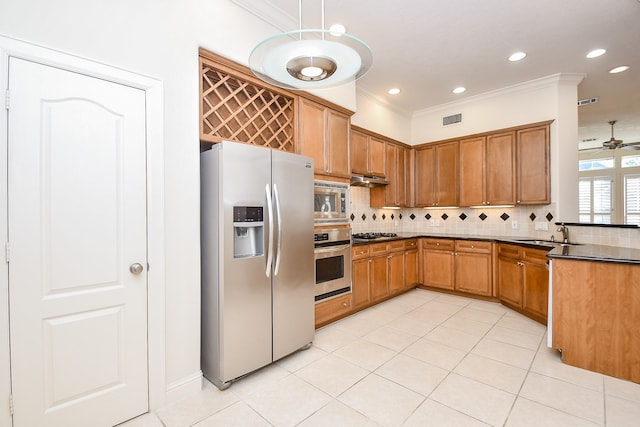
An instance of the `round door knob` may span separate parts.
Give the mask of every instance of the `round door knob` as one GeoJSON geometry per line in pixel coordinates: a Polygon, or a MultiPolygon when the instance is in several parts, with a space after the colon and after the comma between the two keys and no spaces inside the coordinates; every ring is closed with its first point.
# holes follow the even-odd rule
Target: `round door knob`
{"type": "Polygon", "coordinates": [[[135,263],[131,265],[129,269],[132,274],[139,274],[143,271],[144,267],[139,263],[135,263]]]}

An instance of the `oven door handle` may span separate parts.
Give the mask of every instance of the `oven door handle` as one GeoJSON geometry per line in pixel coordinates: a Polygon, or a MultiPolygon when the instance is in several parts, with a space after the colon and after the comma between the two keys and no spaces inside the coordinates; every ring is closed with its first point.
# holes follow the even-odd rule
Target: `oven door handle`
{"type": "Polygon", "coordinates": [[[314,251],[316,253],[327,253],[341,251],[348,249],[350,249],[351,245],[347,244],[345,245],[333,246],[322,248],[315,248],[314,251]]]}

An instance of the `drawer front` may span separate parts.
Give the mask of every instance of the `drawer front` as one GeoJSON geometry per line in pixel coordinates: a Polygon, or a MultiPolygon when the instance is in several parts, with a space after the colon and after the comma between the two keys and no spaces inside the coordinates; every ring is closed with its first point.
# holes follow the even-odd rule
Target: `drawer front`
{"type": "Polygon", "coordinates": [[[547,255],[548,251],[546,250],[535,249],[527,248],[522,248],[523,256],[523,260],[534,263],[539,264],[545,264],[548,260],[547,255]]]}
{"type": "Polygon", "coordinates": [[[334,319],[351,311],[352,305],[352,293],[343,295],[315,304],[315,324],[316,326],[334,319]]]}
{"type": "Polygon", "coordinates": [[[370,246],[370,256],[385,254],[387,253],[387,243],[377,243],[375,244],[368,245],[370,246]]]}
{"type": "Polygon", "coordinates": [[[520,259],[522,257],[521,254],[521,247],[512,245],[504,244],[500,244],[498,247],[498,256],[520,259]]]}
{"type": "Polygon", "coordinates": [[[360,245],[356,246],[352,246],[352,258],[353,260],[365,258],[368,258],[370,254],[370,249],[369,245],[360,245]]]}
{"type": "Polygon", "coordinates": [[[418,247],[418,243],[417,239],[408,239],[403,241],[404,243],[404,249],[408,250],[412,249],[416,249],[418,247]]]}
{"type": "Polygon", "coordinates": [[[454,251],[455,241],[451,239],[439,239],[427,238],[422,240],[423,249],[434,250],[439,250],[454,251]]]}
{"type": "Polygon", "coordinates": [[[388,242],[387,246],[387,250],[390,252],[394,252],[403,251],[405,247],[405,242],[402,240],[396,240],[398,241],[394,241],[388,242]]]}
{"type": "Polygon", "coordinates": [[[456,252],[470,252],[477,253],[490,254],[492,247],[492,243],[483,241],[463,240],[455,240],[455,248],[456,252]]]}

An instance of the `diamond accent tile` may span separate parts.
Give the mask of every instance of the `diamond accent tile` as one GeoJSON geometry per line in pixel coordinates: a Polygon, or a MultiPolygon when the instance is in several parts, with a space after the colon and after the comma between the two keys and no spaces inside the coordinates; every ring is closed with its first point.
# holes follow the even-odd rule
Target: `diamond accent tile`
{"type": "Polygon", "coordinates": [[[446,221],[448,219],[448,215],[445,213],[444,212],[441,216],[442,219],[446,221]]]}
{"type": "Polygon", "coordinates": [[[553,215],[549,212],[546,216],[546,218],[549,222],[554,218],[553,215]]]}
{"type": "Polygon", "coordinates": [[[531,221],[534,221],[536,217],[535,213],[532,212],[530,216],[529,217],[531,221]]]}
{"type": "Polygon", "coordinates": [[[372,219],[375,221],[377,219],[377,215],[375,213],[372,215],[372,219]]]}
{"type": "Polygon", "coordinates": [[[505,221],[510,217],[507,213],[503,213],[500,217],[503,221],[505,221]]]}
{"type": "Polygon", "coordinates": [[[464,221],[467,217],[467,216],[464,212],[460,214],[459,217],[460,219],[464,221]]]}
{"type": "Polygon", "coordinates": [[[487,215],[485,213],[481,213],[479,216],[479,217],[483,222],[487,217],[487,215]]]}
{"type": "Polygon", "coordinates": [[[390,218],[393,219],[391,220],[395,219],[394,213],[393,215],[392,213],[390,218]]]}
{"type": "Polygon", "coordinates": [[[425,217],[427,220],[431,219],[432,216],[428,213],[425,215],[425,217]]]}
{"type": "Polygon", "coordinates": [[[413,220],[417,217],[412,213],[410,216],[410,219],[413,220]]]}
{"type": "Polygon", "coordinates": [[[398,216],[399,220],[402,220],[403,216],[401,212],[398,216]]]}
{"type": "Polygon", "coordinates": [[[386,218],[386,214],[383,213],[382,215],[382,219],[385,220],[386,218]]]}
{"type": "Polygon", "coordinates": [[[353,221],[355,219],[355,215],[352,213],[350,216],[351,221],[353,221]]]}
{"type": "Polygon", "coordinates": [[[363,213],[361,217],[363,221],[366,220],[366,214],[363,213]]]}

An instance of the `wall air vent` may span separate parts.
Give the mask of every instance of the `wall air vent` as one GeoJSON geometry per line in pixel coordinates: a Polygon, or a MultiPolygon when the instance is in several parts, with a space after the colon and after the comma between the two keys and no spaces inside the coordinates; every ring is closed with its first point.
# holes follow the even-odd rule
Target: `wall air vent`
{"type": "Polygon", "coordinates": [[[593,98],[589,98],[583,99],[578,101],[577,105],[580,106],[582,106],[590,104],[597,103],[599,98],[597,97],[591,97],[593,98]]]}
{"type": "Polygon", "coordinates": [[[461,123],[462,121],[462,115],[463,114],[460,113],[452,115],[444,117],[443,118],[443,126],[445,126],[457,123],[461,123]]]}

